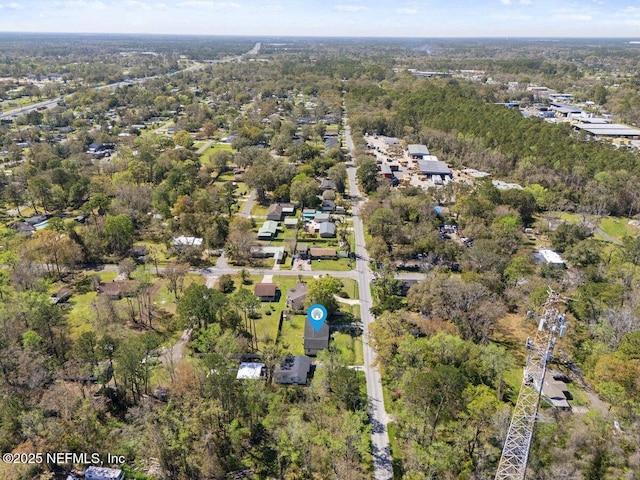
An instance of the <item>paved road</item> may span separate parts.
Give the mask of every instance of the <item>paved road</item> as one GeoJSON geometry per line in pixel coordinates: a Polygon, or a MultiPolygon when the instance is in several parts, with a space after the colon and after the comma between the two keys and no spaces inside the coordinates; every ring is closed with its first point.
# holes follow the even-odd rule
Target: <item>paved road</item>
{"type": "Polygon", "coordinates": [[[13,116],[20,116],[24,115],[29,112],[41,107],[47,108],[51,108],[57,105],[62,99],[61,97],[50,100],[47,100],[23,107],[20,107],[0,113],[0,119],[9,118],[13,116]]]}
{"type": "MultiPolygon", "coordinates": [[[[354,232],[355,236],[356,272],[359,285],[359,295],[361,307],[361,318],[363,326],[363,339],[364,369],[366,380],[367,393],[369,398],[372,429],[372,447],[374,459],[374,475],[376,480],[388,480],[393,478],[392,458],[387,427],[387,416],[384,403],[382,383],[380,373],[375,363],[376,356],[375,352],[368,343],[369,333],[369,325],[375,320],[370,311],[372,304],[370,285],[374,277],[369,268],[369,257],[365,247],[364,229],[362,220],[359,214],[359,209],[362,202],[358,202],[353,209],[354,232]]],[[[357,198],[361,197],[356,181],[355,168],[352,166],[347,169],[350,195],[357,198]]],[[[354,148],[348,124],[345,128],[346,145],[353,158],[355,158],[354,148]]]]}
{"type": "Polygon", "coordinates": [[[257,196],[256,190],[252,190],[248,198],[243,207],[241,214],[242,217],[248,218],[250,217],[252,208],[257,196]]]}

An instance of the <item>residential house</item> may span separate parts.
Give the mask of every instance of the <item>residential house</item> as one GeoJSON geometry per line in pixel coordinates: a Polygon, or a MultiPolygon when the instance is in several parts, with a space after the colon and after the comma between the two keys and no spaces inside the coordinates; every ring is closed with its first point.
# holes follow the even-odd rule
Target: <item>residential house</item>
{"type": "Polygon", "coordinates": [[[279,203],[280,206],[282,210],[282,215],[287,216],[295,215],[296,211],[296,205],[292,203],[279,203]]]}
{"type": "Polygon", "coordinates": [[[330,214],[328,213],[317,213],[313,218],[314,222],[316,223],[320,223],[329,222],[330,220],[330,214]]]}
{"type": "Polygon", "coordinates": [[[181,236],[173,238],[173,244],[175,248],[179,250],[188,247],[201,247],[203,244],[203,239],[198,237],[184,236],[181,236]]]}
{"type": "Polygon", "coordinates": [[[535,257],[540,261],[549,265],[557,267],[561,267],[561,268],[565,266],[565,262],[560,256],[560,255],[552,250],[548,249],[540,249],[535,253],[535,257]]]}
{"type": "Polygon", "coordinates": [[[267,212],[266,217],[267,220],[274,221],[278,222],[282,220],[282,218],[283,214],[281,205],[277,203],[270,205],[267,212]]]}
{"type": "Polygon", "coordinates": [[[318,232],[319,232],[321,238],[332,238],[336,237],[336,227],[335,223],[331,222],[324,222],[319,224],[318,232]]]}
{"type": "Polygon", "coordinates": [[[285,246],[259,245],[251,248],[251,254],[252,258],[273,258],[280,264],[284,263],[286,257],[285,246]]]}
{"type": "Polygon", "coordinates": [[[56,304],[65,303],[69,300],[72,295],[72,290],[67,287],[63,287],[50,296],[50,300],[52,304],[56,304]]]}
{"type": "Polygon", "coordinates": [[[297,243],[295,249],[295,255],[302,259],[307,259],[309,255],[309,245],[305,243],[297,243]]]}
{"type": "Polygon", "coordinates": [[[284,225],[286,229],[294,229],[297,227],[299,219],[295,217],[286,217],[284,220],[284,225]]]}
{"type": "Polygon", "coordinates": [[[320,351],[328,348],[329,340],[329,327],[326,321],[318,331],[316,331],[311,324],[308,318],[305,321],[304,339],[303,342],[305,354],[315,356],[320,351]]]}
{"type": "Polygon", "coordinates": [[[313,219],[317,213],[315,209],[311,208],[304,208],[302,214],[304,219],[313,219]]]}
{"type": "Polygon", "coordinates": [[[311,370],[311,359],[306,356],[287,356],[276,368],[274,374],[274,382],[278,384],[285,384],[306,385],[310,370],[311,370]]]}
{"type": "Polygon", "coordinates": [[[121,280],[115,281],[100,284],[98,288],[98,293],[104,295],[111,300],[118,300],[124,297],[130,297],[134,295],[139,284],[133,280],[121,280]]]}
{"type": "Polygon", "coordinates": [[[270,240],[277,236],[278,222],[270,220],[266,220],[260,228],[257,235],[258,239],[263,239],[270,240]]]}
{"type": "Polygon", "coordinates": [[[276,283],[257,283],[255,286],[254,293],[262,302],[269,301],[269,302],[277,300],[278,293],[278,289],[276,283]]]}
{"type": "Polygon", "coordinates": [[[298,283],[287,291],[286,302],[287,308],[291,310],[296,312],[300,312],[304,310],[304,306],[308,292],[308,288],[306,283],[298,283]]]}
{"type": "Polygon", "coordinates": [[[419,282],[418,280],[406,279],[402,281],[400,293],[400,296],[402,296],[406,297],[411,287],[415,285],[419,282]]]}
{"type": "Polygon", "coordinates": [[[335,183],[331,180],[327,179],[323,179],[320,185],[320,189],[323,190],[336,190],[337,188],[335,183]]]}
{"type": "Polygon", "coordinates": [[[331,200],[322,200],[321,209],[324,212],[332,212],[335,210],[336,206],[335,201],[331,200]]]}
{"type": "Polygon", "coordinates": [[[35,230],[34,226],[26,222],[22,221],[20,222],[16,222],[11,225],[11,228],[16,231],[16,233],[24,234],[28,237],[30,237],[35,231],[35,230]]]}
{"type": "Polygon", "coordinates": [[[312,259],[337,259],[337,253],[336,249],[327,248],[321,247],[311,247],[309,250],[309,257],[312,259]]]}

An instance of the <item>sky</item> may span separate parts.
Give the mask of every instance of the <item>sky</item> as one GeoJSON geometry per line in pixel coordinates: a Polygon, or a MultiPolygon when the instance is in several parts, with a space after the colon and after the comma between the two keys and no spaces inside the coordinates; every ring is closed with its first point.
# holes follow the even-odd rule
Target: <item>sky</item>
{"type": "Polygon", "coordinates": [[[610,37],[640,38],[640,0],[391,0],[79,0],[0,0],[0,32],[129,33],[270,36],[339,36],[384,37],[610,37]]]}

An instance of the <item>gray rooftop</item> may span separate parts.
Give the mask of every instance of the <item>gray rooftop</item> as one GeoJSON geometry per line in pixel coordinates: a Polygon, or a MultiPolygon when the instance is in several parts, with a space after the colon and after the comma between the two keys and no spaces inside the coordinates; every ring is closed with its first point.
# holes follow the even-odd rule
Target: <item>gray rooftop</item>
{"type": "Polygon", "coordinates": [[[410,155],[429,155],[429,151],[426,145],[418,144],[409,144],[407,148],[410,155]]]}
{"type": "Polygon", "coordinates": [[[441,161],[435,160],[418,160],[418,165],[421,173],[431,175],[451,175],[451,172],[446,163],[441,161]]]}

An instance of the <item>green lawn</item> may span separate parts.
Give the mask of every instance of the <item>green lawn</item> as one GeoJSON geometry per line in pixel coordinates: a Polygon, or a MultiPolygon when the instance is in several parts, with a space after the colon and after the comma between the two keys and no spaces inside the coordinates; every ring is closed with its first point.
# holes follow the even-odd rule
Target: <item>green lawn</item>
{"type": "MultiPolygon", "coordinates": [[[[200,157],[201,161],[206,162],[211,154],[212,155],[215,151],[219,150],[233,152],[231,144],[221,143],[213,143],[210,147],[206,149],[200,157]]],[[[207,142],[202,142],[203,144],[207,142]]]]}
{"type": "Polygon", "coordinates": [[[600,228],[606,233],[614,238],[621,239],[625,236],[634,236],[638,233],[636,229],[628,224],[628,219],[624,217],[605,217],[600,222],[600,228]]]}
{"type": "MultiPolygon", "coordinates": [[[[93,306],[98,292],[92,291],[84,294],[74,294],[69,301],[71,308],[67,316],[67,323],[69,327],[70,336],[72,340],[76,340],[82,333],[95,329],[96,311],[93,306]]],[[[99,272],[98,275],[101,282],[109,282],[115,279],[118,274],[115,272],[99,272]]]]}
{"type": "Polygon", "coordinates": [[[253,207],[252,205],[251,215],[256,216],[262,216],[262,217],[266,216],[268,210],[268,206],[262,205],[258,202],[254,202],[253,207]]]}
{"type": "Polygon", "coordinates": [[[354,337],[347,333],[341,332],[334,332],[332,335],[332,340],[335,346],[340,352],[345,362],[349,365],[363,365],[364,363],[363,349],[361,336],[354,337]]]}
{"type": "Polygon", "coordinates": [[[294,315],[289,317],[289,319],[283,321],[282,328],[278,337],[278,342],[286,349],[288,353],[295,355],[303,355],[304,353],[303,343],[304,327],[306,319],[306,315],[294,315]]]}
{"type": "Polygon", "coordinates": [[[312,270],[318,270],[341,271],[351,271],[354,267],[353,262],[346,258],[340,258],[335,260],[322,259],[314,260],[312,262],[312,270]]]}

